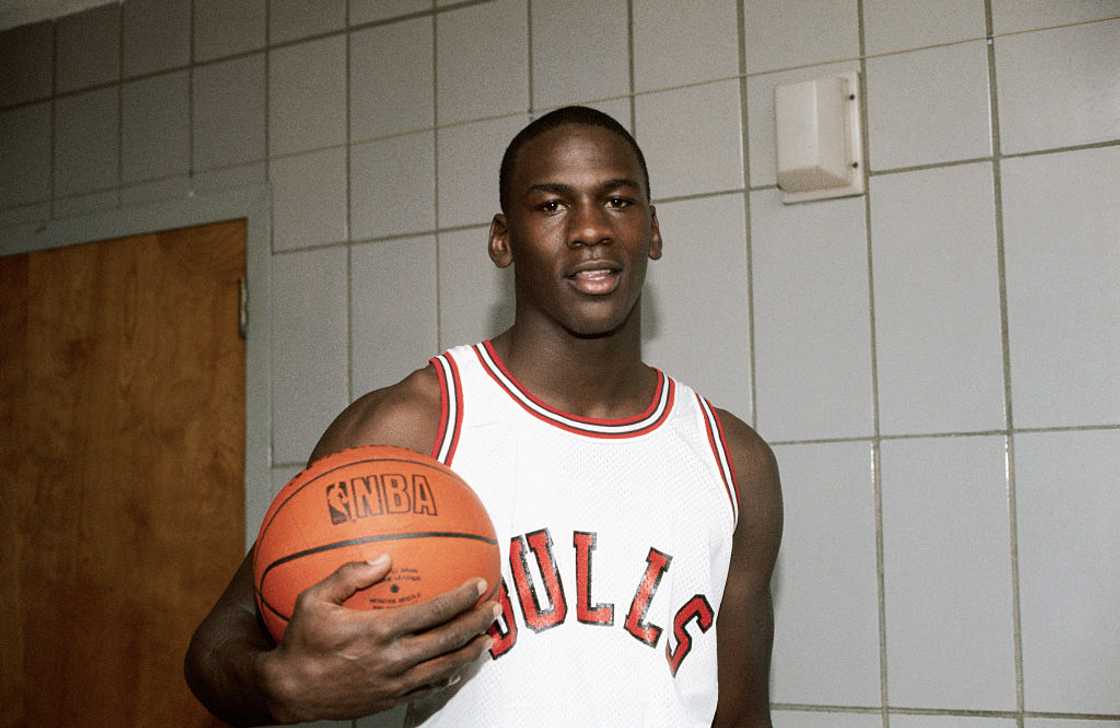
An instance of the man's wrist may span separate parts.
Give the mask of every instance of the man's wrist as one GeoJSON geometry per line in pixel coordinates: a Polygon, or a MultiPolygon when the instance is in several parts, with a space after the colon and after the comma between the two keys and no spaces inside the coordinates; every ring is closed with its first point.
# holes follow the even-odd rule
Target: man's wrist
{"type": "Polygon", "coordinates": [[[308,718],[299,715],[289,707],[289,697],[291,693],[291,679],[278,661],[276,649],[259,652],[253,656],[253,680],[261,695],[272,722],[276,724],[288,724],[300,722],[308,718]]]}

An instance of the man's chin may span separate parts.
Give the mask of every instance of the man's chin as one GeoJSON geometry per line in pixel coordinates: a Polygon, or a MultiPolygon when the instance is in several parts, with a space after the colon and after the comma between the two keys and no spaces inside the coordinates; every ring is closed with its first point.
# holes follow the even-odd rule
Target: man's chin
{"type": "Polygon", "coordinates": [[[599,319],[586,319],[578,321],[568,321],[564,327],[573,337],[588,340],[611,338],[623,331],[635,316],[639,307],[636,303],[627,315],[622,317],[620,321],[618,317],[606,317],[599,319]]]}

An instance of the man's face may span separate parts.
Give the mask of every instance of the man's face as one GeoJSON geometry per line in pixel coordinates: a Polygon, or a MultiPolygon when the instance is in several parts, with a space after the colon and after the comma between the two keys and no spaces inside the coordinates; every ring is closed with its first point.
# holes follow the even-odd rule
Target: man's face
{"type": "Polygon", "coordinates": [[[541,316],[580,336],[608,334],[624,324],[640,298],[648,260],[661,257],[661,240],[655,213],[645,194],[645,182],[637,156],[625,140],[609,130],[594,126],[567,125],[545,132],[521,147],[510,176],[510,204],[506,214],[497,216],[491,229],[490,255],[499,266],[515,265],[519,318],[541,316]]]}

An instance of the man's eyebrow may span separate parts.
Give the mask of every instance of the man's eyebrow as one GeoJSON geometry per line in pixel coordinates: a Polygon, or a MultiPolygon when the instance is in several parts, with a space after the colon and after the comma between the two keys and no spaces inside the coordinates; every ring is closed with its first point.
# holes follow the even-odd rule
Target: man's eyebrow
{"type": "Polygon", "coordinates": [[[526,193],[541,192],[548,192],[563,195],[573,192],[570,186],[559,183],[543,182],[531,185],[527,188],[526,193]]]}
{"type": "Polygon", "coordinates": [[[638,189],[642,189],[640,183],[635,180],[627,178],[618,178],[609,180],[601,186],[605,189],[629,186],[638,189]]]}
{"type": "MultiPolygon", "coordinates": [[[[527,194],[535,192],[543,192],[563,195],[572,193],[573,189],[571,186],[555,182],[541,182],[529,186],[526,191],[527,194]]],[[[626,186],[642,190],[642,186],[635,180],[628,178],[615,178],[606,181],[599,185],[599,189],[613,189],[626,186]]]]}

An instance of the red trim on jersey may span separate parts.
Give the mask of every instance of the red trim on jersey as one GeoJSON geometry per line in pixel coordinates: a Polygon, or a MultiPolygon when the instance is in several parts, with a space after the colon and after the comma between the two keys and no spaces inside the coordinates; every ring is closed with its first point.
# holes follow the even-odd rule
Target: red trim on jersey
{"type": "Polygon", "coordinates": [[[431,456],[449,467],[454,457],[458,442],[463,418],[463,404],[461,378],[454,358],[448,351],[429,360],[431,366],[435,369],[440,385],[440,421],[431,456]],[[440,453],[450,438],[446,456],[441,459],[440,453]],[[452,397],[454,397],[454,421],[451,415],[452,407],[452,397]],[[443,365],[444,360],[450,373],[450,379],[443,365]]]}
{"type": "Polygon", "coordinates": [[[498,376],[477,345],[473,349],[483,369],[499,387],[527,412],[542,421],[571,433],[607,439],[629,438],[645,434],[659,427],[668,417],[675,402],[675,381],[655,367],[657,378],[656,388],[650,403],[644,411],[638,415],[611,419],[584,417],[564,412],[549,405],[531,393],[510,371],[489,340],[485,340],[481,345],[502,375],[509,381],[509,385],[498,376]],[[663,407],[657,419],[638,429],[632,430],[625,429],[651,417],[659,407],[663,407]],[[539,411],[525,403],[525,398],[544,411],[539,411]],[[606,432],[600,428],[610,428],[606,432]],[[572,424],[562,420],[571,420],[572,424]]]}
{"type": "Polygon", "coordinates": [[[433,357],[428,360],[437,375],[440,387],[440,416],[438,429],[431,452],[431,457],[438,460],[440,451],[442,447],[448,423],[449,407],[449,401],[448,384],[442,366],[437,357],[433,357]]]}
{"type": "Polygon", "coordinates": [[[723,426],[717,410],[710,401],[706,400],[716,424],[720,441],[731,475],[731,485],[733,486],[735,494],[735,504],[741,505],[740,491],[733,458],[727,444],[726,438],[723,426]]]}
{"type": "Polygon", "coordinates": [[[451,369],[454,385],[456,408],[456,415],[450,448],[446,460],[444,464],[450,467],[454,458],[459,440],[463,418],[463,400],[461,379],[456,361],[449,351],[445,355],[451,369]]]}
{"type": "Polygon", "coordinates": [[[734,481],[734,471],[731,465],[731,459],[726,449],[726,444],[722,432],[720,421],[709,401],[696,394],[697,402],[700,409],[709,443],[715,460],[717,469],[724,484],[726,493],[731,503],[733,521],[737,520],[738,488],[734,481]],[[728,479],[723,467],[720,455],[720,448],[716,441],[717,433],[727,461],[732,472],[732,483],[728,483],[728,479]],[[717,432],[714,434],[708,415],[709,410],[716,423],[717,432]]]}

